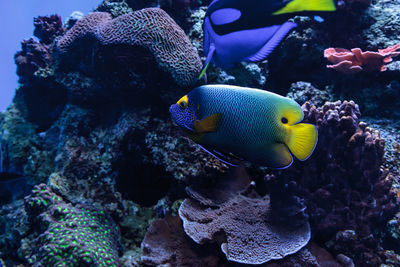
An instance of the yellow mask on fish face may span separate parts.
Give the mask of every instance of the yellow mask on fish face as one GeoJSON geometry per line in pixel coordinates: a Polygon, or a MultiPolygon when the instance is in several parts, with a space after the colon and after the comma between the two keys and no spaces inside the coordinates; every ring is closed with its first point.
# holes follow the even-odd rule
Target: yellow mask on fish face
{"type": "Polygon", "coordinates": [[[312,153],[316,145],[317,141],[317,128],[313,125],[306,123],[298,123],[303,120],[303,112],[300,106],[296,102],[291,103],[289,102],[280,109],[279,118],[279,122],[281,126],[285,129],[284,131],[285,133],[283,138],[284,142],[294,156],[300,160],[306,160],[312,153]]]}
{"type": "Polygon", "coordinates": [[[303,113],[300,106],[297,103],[293,102],[294,103],[289,102],[289,103],[281,108],[280,109],[278,120],[279,120],[280,124],[286,127],[293,125],[299,122],[303,119],[303,113]]]}
{"type": "Polygon", "coordinates": [[[183,109],[185,109],[187,107],[188,103],[188,96],[186,95],[184,96],[177,101],[177,105],[183,109]]]}

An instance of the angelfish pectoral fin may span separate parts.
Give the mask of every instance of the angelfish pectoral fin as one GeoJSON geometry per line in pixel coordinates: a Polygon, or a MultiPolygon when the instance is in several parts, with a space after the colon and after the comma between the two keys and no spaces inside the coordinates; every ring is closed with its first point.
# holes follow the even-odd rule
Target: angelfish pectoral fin
{"type": "Polygon", "coordinates": [[[316,146],[318,137],[317,129],[315,125],[304,123],[300,123],[295,125],[290,126],[290,131],[289,140],[287,141],[287,145],[291,153],[298,159],[303,161],[310,157],[316,146]]]}
{"type": "Polygon", "coordinates": [[[196,133],[204,133],[215,132],[218,128],[222,119],[222,113],[215,113],[199,121],[200,120],[196,120],[194,123],[194,129],[196,133]]]}
{"type": "Polygon", "coordinates": [[[213,44],[211,44],[209,48],[209,51],[205,62],[201,72],[198,79],[201,79],[202,77],[205,73],[207,69],[215,51],[215,45],[213,44]]]}

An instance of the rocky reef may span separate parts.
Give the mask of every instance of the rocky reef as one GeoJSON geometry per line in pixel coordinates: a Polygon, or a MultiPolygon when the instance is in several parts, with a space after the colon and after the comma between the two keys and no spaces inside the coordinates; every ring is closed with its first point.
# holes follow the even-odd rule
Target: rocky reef
{"type": "MultiPolygon", "coordinates": [[[[309,215],[314,239],[322,241],[337,254],[343,254],[351,257],[357,265],[375,266],[380,264],[384,258],[380,240],[379,230],[384,233],[387,220],[392,218],[398,209],[398,205],[394,190],[391,189],[396,175],[383,167],[385,142],[380,136],[378,131],[369,128],[365,122],[359,121],[360,114],[358,106],[353,101],[328,102],[318,109],[307,102],[303,105],[304,121],[317,125],[319,134],[318,144],[312,156],[305,162],[299,163],[284,172],[270,174],[266,176],[267,188],[271,195],[277,197],[276,205],[283,207],[277,210],[285,211],[294,204],[287,200],[294,194],[303,198],[309,215]]],[[[280,218],[286,214],[279,214],[280,218]]]]}
{"type": "Polygon", "coordinates": [[[0,190],[0,266],[144,266],[240,266],[246,264],[268,266],[400,266],[400,220],[399,211],[400,149],[398,94],[400,86],[398,60],[388,64],[386,72],[362,73],[346,76],[327,69],[323,51],[330,46],[376,50],[397,44],[399,15],[390,11],[399,7],[394,1],[337,1],[338,15],[326,17],[323,24],[306,17],[293,18],[299,24],[265,62],[241,63],[227,71],[211,65],[207,72],[207,83],[232,84],[260,88],[286,95],[302,105],[305,121],[318,127],[318,144],[312,156],[304,162],[296,161],[290,168],[277,171],[249,164],[236,168],[230,167],[202,150],[172,123],[168,108],[187,92],[206,81],[197,79],[202,67],[202,20],[209,1],[151,1],[105,0],[92,13],[85,15],[75,13],[63,23],[58,15],[39,17],[34,20],[36,39],[24,40],[15,56],[19,85],[12,103],[5,112],[0,113],[0,186],[5,189],[0,190]],[[384,27],[390,21],[390,29],[384,27]]]}

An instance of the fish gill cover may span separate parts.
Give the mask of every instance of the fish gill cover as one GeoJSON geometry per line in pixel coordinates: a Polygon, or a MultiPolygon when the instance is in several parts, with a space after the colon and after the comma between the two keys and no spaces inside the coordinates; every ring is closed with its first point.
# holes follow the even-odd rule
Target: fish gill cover
{"type": "Polygon", "coordinates": [[[0,116],[1,171],[11,174],[3,177],[22,177],[33,190],[23,198],[21,193],[0,200],[0,261],[3,266],[25,265],[112,266],[170,265],[175,266],[229,266],[238,262],[268,266],[392,266],[400,266],[399,209],[399,130],[400,65],[397,57],[386,64],[387,71],[359,72],[349,76],[326,67],[325,48],[359,48],[363,51],[377,51],[400,44],[400,4],[394,0],[380,1],[336,0],[337,12],[321,15],[325,22],[314,21],[311,17],[297,16],[290,19],[298,24],[263,62],[239,63],[229,70],[210,65],[207,71],[207,83],[230,84],[263,89],[294,98],[302,107],[304,122],[314,124],[318,129],[318,144],[310,158],[303,162],[296,161],[287,170],[277,171],[250,164],[239,169],[231,168],[202,150],[172,123],[168,107],[205,80],[196,81],[206,56],[203,51],[203,20],[210,1],[160,1],[104,0],[92,14],[82,15],[76,13],[63,23],[58,15],[40,16],[34,20],[36,38],[25,40],[15,58],[19,83],[13,102],[0,116]]]}

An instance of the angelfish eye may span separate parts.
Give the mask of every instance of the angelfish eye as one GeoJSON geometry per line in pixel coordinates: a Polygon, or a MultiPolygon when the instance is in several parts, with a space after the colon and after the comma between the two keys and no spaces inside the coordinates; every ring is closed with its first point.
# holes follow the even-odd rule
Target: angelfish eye
{"type": "Polygon", "coordinates": [[[180,108],[184,109],[186,108],[188,103],[188,98],[186,94],[185,96],[184,96],[180,99],[179,100],[177,103],[178,104],[180,108]]]}
{"type": "Polygon", "coordinates": [[[281,121],[283,124],[287,124],[288,123],[288,119],[284,117],[283,118],[282,116],[281,121]]]}
{"type": "Polygon", "coordinates": [[[185,109],[183,108],[186,108],[187,104],[186,106],[186,102],[183,102],[183,101],[178,104],[181,108],[185,109]]]}

